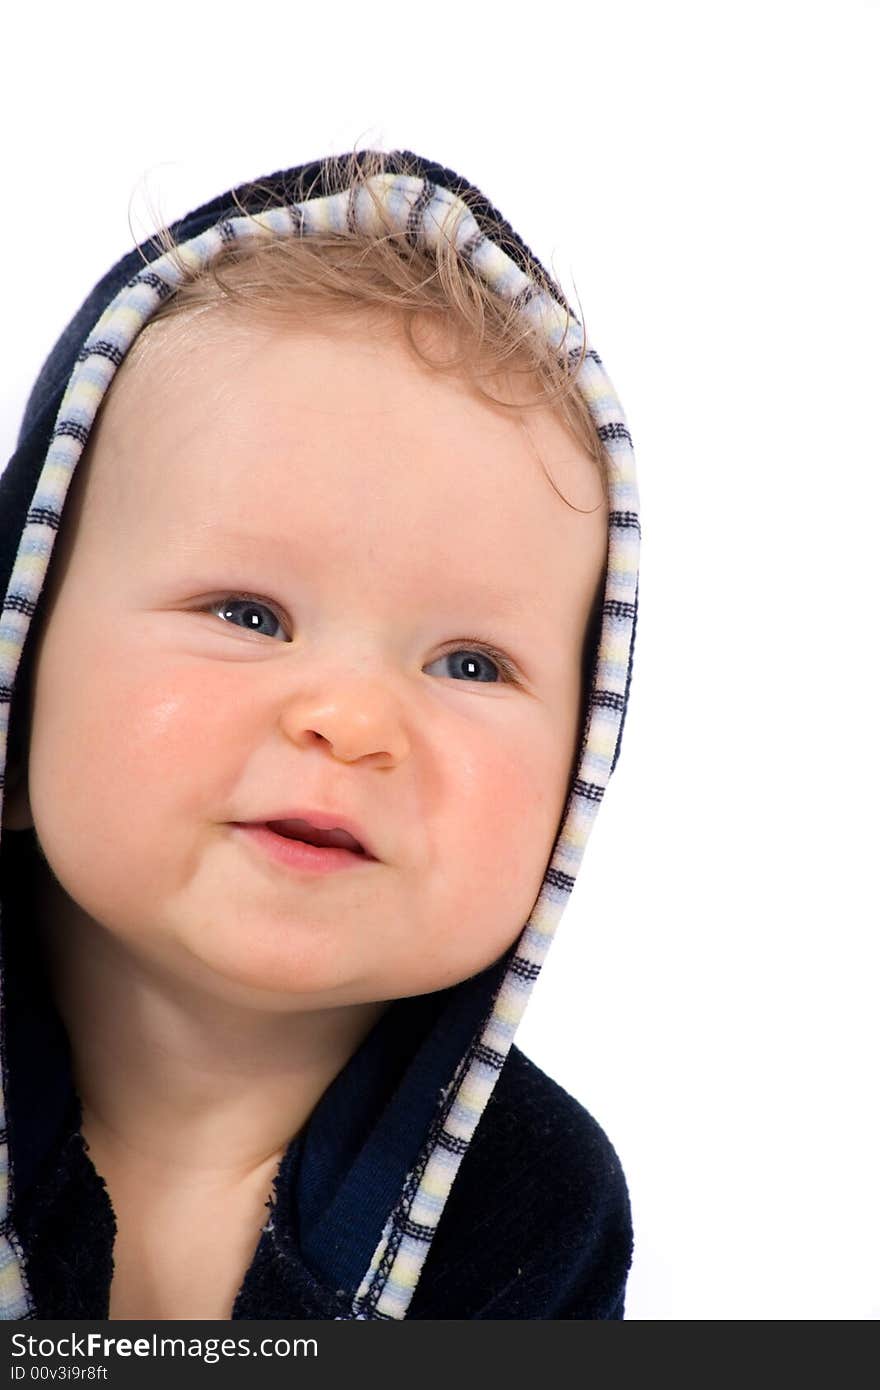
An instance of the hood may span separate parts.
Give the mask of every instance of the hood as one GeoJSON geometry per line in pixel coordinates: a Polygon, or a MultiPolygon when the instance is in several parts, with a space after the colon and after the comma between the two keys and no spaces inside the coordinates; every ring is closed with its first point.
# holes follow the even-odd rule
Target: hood
{"type": "MultiPolygon", "coordinates": [[[[351,1318],[404,1318],[459,1167],[481,1121],[575,882],[602,798],[618,760],[631,680],[638,597],[639,513],[632,444],[623,413],[598,353],[588,345],[577,379],[606,450],[609,474],[608,559],[597,640],[585,646],[580,748],[540,892],[516,942],[489,970],[433,995],[395,1001],[324,1095],[306,1130],[300,1196],[302,1241],[312,1263],[352,1293],[351,1318]]],[[[28,399],[15,451],[0,478],[0,798],[3,794],[16,681],[23,683],[53,547],[63,522],[67,490],[104,396],[139,332],[179,283],[175,265],[150,241],[125,254],[94,287],[52,348],[28,399]]],[[[0,921],[2,925],[0,1153],[0,1318],[34,1317],[25,1259],[12,1216],[16,1188],[58,1128],[71,1082],[65,1033],[47,995],[48,985],[30,951],[24,884],[27,835],[0,831],[0,921]]],[[[396,225],[429,246],[439,210],[464,210],[455,247],[502,296],[518,299],[518,312],[547,331],[566,355],[582,347],[583,328],[543,266],[481,191],[449,169],[404,150],[387,154],[378,190],[396,225]]],[[[346,193],[324,183],[323,161],[283,170],[227,191],[179,219],[169,229],[192,263],[207,265],[231,238],[247,234],[250,213],[278,238],[345,226],[353,213],[346,193]]]]}

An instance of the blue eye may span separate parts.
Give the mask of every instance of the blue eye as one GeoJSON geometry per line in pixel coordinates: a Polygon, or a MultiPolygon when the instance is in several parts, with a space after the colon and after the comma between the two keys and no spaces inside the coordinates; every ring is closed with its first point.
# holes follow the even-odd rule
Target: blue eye
{"type": "Polygon", "coordinates": [[[228,621],[239,610],[245,619],[243,626],[249,631],[262,635],[272,636],[272,633],[264,633],[260,623],[260,609],[263,614],[268,614],[279,629],[283,632],[279,618],[269,606],[258,600],[241,596],[232,598],[228,597],[207,605],[204,611],[214,611],[219,609],[224,621],[228,621]]]}
{"type": "Polygon", "coordinates": [[[476,676],[477,681],[488,683],[496,683],[499,667],[493,659],[480,650],[461,648],[445,654],[436,660],[441,661],[449,661],[453,672],[470,677],[476,676]],[[495,671],[495,677],[491,673],[486,674],[490,667],[495,671]],[[480,674],[481,669],[484,674],[480,674]]]}

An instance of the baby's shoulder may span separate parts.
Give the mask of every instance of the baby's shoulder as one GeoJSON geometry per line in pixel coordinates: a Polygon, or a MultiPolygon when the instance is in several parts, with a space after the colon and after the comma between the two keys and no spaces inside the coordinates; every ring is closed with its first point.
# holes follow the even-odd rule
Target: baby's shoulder
{"type": "Polygon", "coordinates": [[[512,1047],[456,1176],[432,1242],[410,1315],[417,1317],[621,1317],[625,1283],[632,1256],[633,1239],[629,1193],[619,1156],[599,1123],[581,1103],[516,1047],[512,1047]]]}
{"type": "Polygon", "coordinates": [[[601,1200],[617,1200],[626,1190],[621,1162],[607,1134],[586,1107],[514,1045],[510,1050],[467,1155],[473,1167],[504,1162],[509,1174],[517,1173],[522,1180],[546,1185],[549,1178],[558,1198],[561,1183],[570,1193],[590,1194],[591,1206],[601,1200]]]}

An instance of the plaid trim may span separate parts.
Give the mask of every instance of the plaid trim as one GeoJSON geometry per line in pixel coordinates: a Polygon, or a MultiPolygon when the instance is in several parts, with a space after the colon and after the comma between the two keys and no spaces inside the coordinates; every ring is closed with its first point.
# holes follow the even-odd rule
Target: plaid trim
{"type": "MultiPolygon", "coordinates": [[[[441,1098],[418,1161],[410,1172],[355,1296],[348,1319],[395,1320],[404,1318],[457,1172],[486,1107],[571,891],[618,751],[631,669],[636,619],[640,525],[632,440],[617,398],[597,352],[588,348],[576,379],[607,449],[610,467],[609,554],[595,685],[587,710],[580,762],[542,887],[478,1037],[473,1040],[441,1098]]],[[[161,303],[179,288],[179,272],[164,255],[132,277],[101,314],[81,350],[66,389],[23,532],[0,618],[0,769],[5,767],[11,693],[27,634],[45,578],[69,484],[100,405],[126,352],[161,303]]],[[[461,213],[455,249],[498,294],[516,302],[519,312],[546,335],[570,362],[583,346],[583,328],[564,305],[544,291],[479,227],[470,209],[450,190],[417,176],[386,173],[370,180],[394,223],[411,241],[435,252],[447,217],[461,213]]],[[[344,230],[381,231],[366,190],[353,197],[350,190],[240,217],[226,217],[177,249],[193,272],[208,265],[228,241],[344,230]]],[[[26,1286],[21,1249],[8,1223],[7,1141],[0,1135],[0,1319],[34,1317],[26,1286]]]]}
{"type": "MultiPolygon", "coordinates": [[[[22,1248],[8,1218],[9,1160],[8,1134],[4,1106],[0,1118],[0,1320],[21,1320],[33,1318],[35,1314],[24,1271],[24,1260],[22,1248]]],[[[0,1095],[0,1106],[4,1105],[0,1095]]]]}

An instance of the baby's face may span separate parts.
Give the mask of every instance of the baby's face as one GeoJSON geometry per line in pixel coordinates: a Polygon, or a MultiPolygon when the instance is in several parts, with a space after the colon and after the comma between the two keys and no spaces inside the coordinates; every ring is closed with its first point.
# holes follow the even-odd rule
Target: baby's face
{"type": "MultiPolygon", "coordinates": [[[[533,905],[554,843],[578,735],[581,644],[606,557],[607,513],[597,469],[549,411],[528,413],[526,435],[513,416],[478,399],[462,381],[419,366],[395,337],[349,329],[276,333],[255,327],[231,327],[201,346],[192,326],[186,351],[172,335],[113,384],[69,500],[46,621],[35,656],[27,793],[39,843],[57,881],[53,926],[107,933],[145,962],[225,996],[278,1008],[310,1008],[389,999],[441,989],[486,968],[516,939],[533,905]],[[279,866],[232,826],[296,807],[331,809],[360,823],[377,859],[322,876],[279,866]],[[553,492],[532,444],[568,498],[591,513],[574,512],[553,492]],[[510,674],[481,646],[502,652],[510,674]]],[[[15,826],[15,799],[3,819],[15,826]]]]}

